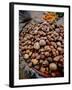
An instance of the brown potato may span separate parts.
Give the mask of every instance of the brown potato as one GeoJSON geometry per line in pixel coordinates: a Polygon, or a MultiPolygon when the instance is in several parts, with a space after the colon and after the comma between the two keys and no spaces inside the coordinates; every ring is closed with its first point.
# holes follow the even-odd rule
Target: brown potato
{"type": "Polygon", "coordinates": [[[36,59],[32,59],[32,61],[33,65],[34,65],[38,64],[38,60],[36,59]]]}
{"type": "Polygon", "coordinates": [[[50,63],[49,67],[51,71],[52,70],[53,72],[53,70],[57,70],[57,65],[54,63],[50,63]]]}
{"type": "Polygon", "coordinates": [[[28,59],[29,57],[28,53],[27,55],[26,53],[24,56],[24,59],[28,59]]]}
{"type": "Polygon", "coordinates": [[[40,40],[39,44],[41,45],[39,46],[45,46],[46,45],[46,41],[44,40],[40,40]]]}
{"type": "Polygon", "coordinates": [[[43,67],[41,67],[40,71],[43,72],[45,72],[45,68],[43,67]]]}
{"type": "Polygon", "coordinates": [[[38,42],[37,41],[34,45],[34,49],[38,50],[39,48],[40,50],[40,46],[38,42]]]}

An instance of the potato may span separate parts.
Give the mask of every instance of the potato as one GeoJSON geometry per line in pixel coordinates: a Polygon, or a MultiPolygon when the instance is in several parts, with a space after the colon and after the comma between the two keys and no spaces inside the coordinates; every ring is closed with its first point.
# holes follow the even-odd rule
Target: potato
{"type": "Polygon", "coordinates": [[[28,59],[29,57],[28,53],[27,55],[26,53],[24,56],[24,59],[28,59]]]}
{"type": "Polygon", "coordinates": [[[41,45],[39,46],[45,46],[46,45],[46,41],[44,40],[40,40],[39,44],[41,45]]]}
{"type": "Polygon", "coordinates": [[[38,64],[38,60],[36,59],[32,59],[32,61],[33,65],[34,65],[38,64]]]}
{"type": "Polygon", "coordinates": [[[45,72],[45,68],[43,67],[41,67],[40,70],[41,72],[45,72]]]}
{"type": "Polygon", "coordinates": [[[34,45],[34,49],[38,50],[39,48],[40,50],[40,46],[38,42],[37,41],[34,45]]]}
{"type": "Polygon", "coordinates": [[[50,62],[49,67],[51,71],[56,70],[57,70],[57,65],[55,63],[51,63],[50,62]]]}

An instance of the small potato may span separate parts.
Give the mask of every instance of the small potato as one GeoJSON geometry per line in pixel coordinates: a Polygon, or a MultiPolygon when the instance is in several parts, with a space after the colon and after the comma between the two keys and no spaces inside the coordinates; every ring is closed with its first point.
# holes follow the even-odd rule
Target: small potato
{"type": "Polygon", "coordinates": [[[46,38],[46,43],[49,44],[49,40],[47,39],[46,38]]]}
{"type": "Polygon", "coordinates": [[[44,60],[42,64],[45,66],[46,66],[50,63],[46,60],[45,61],[44,60]]]}
{"type": "Polygon", "coordinates": [[[32,48],[33,50],[33,46],[29,45],[28,45],[27,49],[31,50],[32,48]]]}
{"type": "Polygon", "coordinates": [[[35,53],[33,53],[31,57],[34,58],[36,57],[35,53]]]}
{"type": "Polygon", "coordinates": [[[38,33],[38,31],[36,30],[34,30],[34,34],[37,35],[38,33]]]}
{"type": "Polygon", "coordinates": [[[34,37],[30,34],[30,36],[29,34],[30,39],[34,37]]]}
{"type": "Polygon", "coordinates": [[[43,59],[45,58],[45,55],[40,55],[40,58],[43,59]]]}
{"type": "Polygon", "coordinates": [[[57,62],[58,61],[60,60],[60,56],[57,56],[52,59],[57,62]]]}
{"type": "Polygon", "coordinates": [[[47,34],[42,31],[37,32],[39,33],[39,35],[45,36],[47,34]]]}
{"type": "Polygon", "coordinates": [[[57,48],[57,46],[55,42],[51,42],[52,45],[56,48],[57,48]]]}
{"type": "Polygon", "coordinates": [[[56,51],[56,55],[58,56],[59,55],[59,51],[57,49],[56,51]]]}
{"type": "Polygon", "coordinates": [[[62,51],[62,48],[60,47],[57,48],[58,51],[62,51]]]}
{"type": "Polygon", "coordinates": [[[33,55],[32,54],[32,52],[29,52],[29,56],[33,55]]]}
{"type": "Polygon", "coordinates": [[[40,62],[42,65],[43,61],[44,60],[40,60],[39,64],[40,62]]]}
{"type": "Polygon", "coordinates": [[[48,73],[49,69],[47,66],[45,69],[48,73]]]}
{"type": "Polygon", "coordinates": [[[61,42],[57,42],[57,45],[60,46],[61,46],[61,42]]]}
{"type": "Polygon", "coordinates": [[[33,64],[34,65],[38,64],[38,60],[37,59],[33,59],[31,60],[33,64]]]}
{"type": "Polygon", "coordinates": [[[49,56],[49,52],[45,52],[45,56],[49,57],[47,56],[49,56]]]}
{"type": "Polygon", "coordinates": [[[26,53],[24,56],[24,59],[28,59],[29,57],[28,53],[27,55],[26,53]]]}
{"type": "Polygon", "coordinates": [[[46,37],[41,37],[41,39],[46,40],[48,38],[46,37]]]}
{"type": "Polygon", "coordinates": [[[27,55],[30,51],[31,50],[26,50],[27,55]]]}
{"type": "Polygon", "coordinates": [[[28,44],[31,44],[31,41],[28,41],[28,44]]]}
{"type": "Polygon", "coordinates": [[[25,41],[28,39],[25,37],[24,40],[25,41]]]}
{"type": "Polygon", "coordinates": [[[39,44],[41,45],[39,46],[42,46],[46,45],[46,41],[44,40],[40,40],[39,44]]]}
{"type": "Polygon", "coordinates": [[[62,41],[62,37],[60,36],[58,40],[61,41],[62,41]]]}
{"type": "Polygon", "coordinates": [[[56,52],[54,51],[52,52],[53,56],[56,56],[56,52]]]}
{"type": "Polygon", "coordinates": [[[57,70],[57,65],[54,63],[50,63],[49,67],[51,71],[52,70],[53,72],[53,70],[57,70]]]}
{"type": "Polygon", "coordinates": [[[42,55],[46,54],[44,53],[46,52],[41,52],[42,55]]]}
{"type": "Polygon", "coordinates": [[[53,71],[51,74],[54,78],[56,75],[53,71]]]}
{"type": "Polygon", "coordinates": [[[37,41],[34,45],[34,49],[38,50],[40,47],[39,43],[37,41]]]}
{"type": "Polygon", "coordinates": [[[39,41],[41,39],[37,37],[36,40],[37,41],[39,41]]]}
{"type": "Polygon", "coordinates": [[[40,55],[39,54],[36,58],[38,61],[40,59],[40,55]]]}
{"type": "Polygon", "coordinates": [[[48,57],[48,61],[51,62],[53,61],[52,57],[48,57]]]}
{"type": "Polygon", "coordinates": [[[27,49],[27,45],[25,45],[24,47],[25,51],[27,49]]]}
{"type": "Polygon", "coordinates": [[[46,45],[44,48],[46,52],[47,50],[50,51],[51,51],[51,48],[50,47],[46,45]]]}
{"type": "Polygon", "coordinates": [[[44,50],[44,48],[39,49],[40,52],[43,52],[44,50]]]}
{"type": "Polygon", "coordinates": [[[54,49],[54,46],[51,45],[50,48],[53,49],[54,49]]]}
{"type": "Polygon", "coordinates": [[[60,29],[58,28],[57,28],[54,30],[58,33],[60,33],[60,29]]]}
{"type": "Polygon", "coordinates": [[[45,72],[45,68],[43,67],[41,67],[40,71],[44,73],[45,72]]]}

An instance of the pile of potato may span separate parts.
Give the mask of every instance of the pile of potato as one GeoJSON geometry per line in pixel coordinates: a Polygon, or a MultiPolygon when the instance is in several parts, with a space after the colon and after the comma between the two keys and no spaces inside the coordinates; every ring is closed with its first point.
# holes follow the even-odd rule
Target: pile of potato
{"type": "Polygon", "coordinates": [[[27,63],[30,68],[32,68],[37,71],[40,72],[40,76],[42,72],[43,77],[44,76],[49,77],[63,77],[64,75],[64,27],[63,25],[59,25],[59,26],[53,23],[51,23],[44,21],[46,22],[44,22],[40,24],[32,24],[28,26],[21,31],[19,35],[19,50],[26,63],[27,63]]]}

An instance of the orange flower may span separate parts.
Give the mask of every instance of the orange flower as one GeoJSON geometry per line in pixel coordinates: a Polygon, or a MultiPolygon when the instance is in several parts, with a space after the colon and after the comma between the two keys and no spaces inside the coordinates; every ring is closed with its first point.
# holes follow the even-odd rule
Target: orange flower
{"type": "Polygon", "coordinates": [[[54,21],[58,18],[57,14],[52,12],[53,13],[49,12],[47,13],[44,15],[43,14],[43,18],[44,20],[53,22],[54,21]]]}

